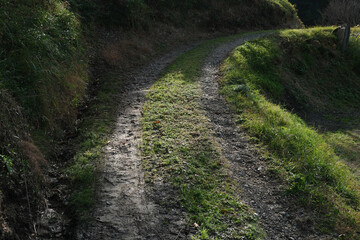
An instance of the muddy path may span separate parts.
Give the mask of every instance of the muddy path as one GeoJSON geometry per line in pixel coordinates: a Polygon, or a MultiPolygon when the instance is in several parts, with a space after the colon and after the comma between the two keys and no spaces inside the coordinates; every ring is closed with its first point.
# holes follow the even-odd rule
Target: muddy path
{"type": "Polygon", "coordinates": [[[242,187],[243,191],[241,195],[245,203],[251,206],[258,216],[260,221],[260,225],[266,233],[268,240],[290,240],[321,239],[334,239],[333,237],[326,235],[319,234],[315,229],[314,212],[300,206],[294,198],[284,193],[284,183],[277,179],[270,176],[267,172],[267,161],[261,157],[253,145],[249,142],[247,134],[244,130],[237,126],[235,119],[235,115],[230,107],[219,93],[219,86],[218,81],[220,77],[219,66],[231,50],[242,44],[246,41],[256,39],[265,34],[252,34],[230,43],[225,44],[217,48],[206,60],[203,69],[203,74],[200,80],[202,87],[202,103],[207,116],[211,121],[216,134],[217,141],[220,143],[223,155],[228,159],[231,164],[232,174],[242,187]]]}
{"type": "MultiPolygon", "coordinates": [[[[101,182],[98,188],[98,201],[93,212],[94,221],[88,225],[80,227],[77,231],[76,238],[80,240],[141,239],[191,239],[191,230],[186,226],[185,213],[175,206],[163,206],[159,205],[159,199],[170,199],[175,192],[171,190],[171,186],[164,186],[164,189],[156,189],[149,193],[146,187],[139,148],[141,133],[141,113],[147,90],[159,76],[166,66],[184,52],[194,47],[195,44],[177,50],[130,74],[128,86],[119,97],[119,106],[118,117],[115,129],[108,144],[105,148],[105,161],[101,176],[101,182]],[[166,220],[166,225],[162,224],[166,220]]],[[[266,173],[266,161],[259,156],[256,150],[248,141],[245,132],[236,126],[233,112],[222,97],[218,93],[218,86],[219,66],[224,59],[233,49],[246,41],[260,37],[265,34],[254,33],[225,44],[214,50],[204,63],[203,74],[200,80],[202,87],[202,103],[204,111],[213,124],[217,140],[222,148],[222,153],[231,163],[234,177],[244,189],[242,195],[245,202],[250,205],[259,216],[260,224],[266,232],[269,239],[332,239],[327,236],[321,236],[315,230],[311,212],[297,205],[294,199],[283,194],[281,187],[281,182],[270,178],[266,173]]]]}

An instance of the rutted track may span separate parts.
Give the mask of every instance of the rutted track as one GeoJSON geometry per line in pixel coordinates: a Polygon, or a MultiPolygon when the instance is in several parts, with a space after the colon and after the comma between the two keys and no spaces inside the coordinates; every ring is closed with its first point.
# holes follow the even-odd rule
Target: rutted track
{"type": "Polygon", "coordinates": [[[219,66],[232,49],[242,44],[246,41],[256,39],[265,34],[251,34],[230,43],[224,44],[216,49],[206,60],[203,69],[203,74],[200,79],[202,86],[202,102],[208,117],[211,121],[222,149],[222,153],[229,161],[233,170],[233,175],[242,187],[243,191],[242,195],[245,202],[252,207],[259,217],[260,224],[266,233],[268,240],[280,240],[333,239],[329,236],[321,235],[316,232],[313,219],[314,213],[298,205],[295,199],[290,196],[284,194],[281,181],[272,178],[266,174],[267,165],[265,160],[260,157],[256,150],[249,142],[245,131],[237,126],[235,121],[234,114],[225,100],[219,93],[218,76],[219,78],[219,66]]]}
{"type": "Polygon", "coordinates": [[[81,228],[77,231],[77,239],[95,240],[99,239],[103,240],[118,239],[161,239],[162,231],[160,212],[161,210],[146,196],[145,189],[144,175],[141,164],[141,158],[139,155],[139,145],[141,126],[140,127],[142,105],[145,101],[146,91],[158,77],[167,65],[178,57],[182,53],[194,47],[195,45],[183,47],[164,56],[154,61],[147,66],[139,69],[128,75],[128,81],[124,85],[125,87],[124,92],[119,95],[119,104],[118,116],[115,129],[108,144],[105,148],[105,162],[102,170],[100,186],[98,188],[98,202],[94,209],[93,216],[95,220],[88,226],[81,228]]]}

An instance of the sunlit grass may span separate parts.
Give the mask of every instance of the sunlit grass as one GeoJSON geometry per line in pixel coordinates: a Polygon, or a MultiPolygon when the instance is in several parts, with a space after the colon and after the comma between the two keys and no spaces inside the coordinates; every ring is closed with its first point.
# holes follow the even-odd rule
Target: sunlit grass
{"type": "Polygon", "coordinates": [[[211,126],[200,105],[201,88],[197,80],[201,73],[201,67],[205,58],[213,49],[221,43],[231,40],[231,38],[226,38],[206,42],[179,57],[165,72],[163,76],[150,89],[143,110],[143,144],[142,149],[146,180],[150,184],[160,179],[171,181],[178,191],[181,204],[187,211],[189,217],[188,224],[192,225],[196,222],[200,227],[195,239],[205,239],[217,237],[232,239],[263,239],[263,234],[257,225],[256,217],[248,206],[241,202],[238,195],[238,187],[229,176],[227,161],[221,156],[219,147],[215,142],[211,126]]]}
{"type": "MultiPolygon", "coordinates": [[[[288,191],[297,196],[304,203],[321,211],[323,222],[319,228],[329,230],[334,229],[345,234],[346,239],[355,239],[356,232],[359,231],[360,215],[359,209],[360,192],[358,176],[347,166],[346,161],[355,161],[358,153],[358,139],[341,134],[328,134],[326,138],[315,129],[309,126],[300,118],[283,107],[279,103],[286,104],[290,86],[297,95],[299,103],[309,104],[310,109],[316,101],[308,101],[305,89],[312,86],[315,90],[323,80],[300,81],[293,85],[288,84],[289,79],[284,78],[292,69],[286,65],[287,58],[283,63],[283,56],[290,51],[298,58],[298,62],[305,61],[300,65],[299,76],[306,75],[318,66],[311,66],[316,60],[318,52],[312,52],[315,56],[306,56],[306,51],[312,51],[312,44],[325,43],[333,50],[334,37],[331,33],[332,28],[316,28],[308,30],[284,30],[271,37],[254,41],[239,47],[224,65],[224,72],[225,76],[222,81],[222,92],[238,112],[240,120],[251,136],[255,137],[259,140],[274,159],[273,165],[278,169],[288,184],[288,191]],[[303,52],[297,53],[301,48],[303,52]],[[298,56],[302,54],[303,58],[298,56]]],[[[324,104],[333,104],[338,103],[342,106],[351,108],[353,103],[349,104],[349,99],[335,99],[324,104]]],[[[340,56],[337,60],[338,66],[343,67],[340,56]]],[[[358,81],[353,73],[353,80],[358,81]]],[[[357,98],[351,99],[356,102],[357,98]]]]}

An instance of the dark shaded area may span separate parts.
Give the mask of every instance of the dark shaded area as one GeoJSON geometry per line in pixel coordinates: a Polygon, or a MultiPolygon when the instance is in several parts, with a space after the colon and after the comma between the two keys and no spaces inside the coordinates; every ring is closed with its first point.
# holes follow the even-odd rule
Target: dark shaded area
{"type": "Polygon", "coordinates": [[[161,22],[178,28],[191,26],[195,27],[199,27],[211,30],[245,28],[269,28],[285,24],[296,15],[295,9],[286,1],[280,1],[277,5],[269,0],[246,0],[242,1],[226,0],[219,1],[205,0],[185,0],[181,1],[171,0],[136,0],[132,1],[126,0],[114,0],[110,1],[98,0],[90,0],[86,1],[76,0],[69,0],[70,8],[78,13],[83,23],[90,24],[101,25],[107,27],[120,27],[126,30],[140,29],[149,30],[154,23],[161,22]]]}
{"type": "Polygon", "coordinates": [[[309,26],[319,24],[321,20],[321,11],[325,9],[329,2],[329,0],[290,0],[291,3],[295,4],[297,9],[298,9],[298,14],[300,18],[303,22],[304,24],[309,26]]]}

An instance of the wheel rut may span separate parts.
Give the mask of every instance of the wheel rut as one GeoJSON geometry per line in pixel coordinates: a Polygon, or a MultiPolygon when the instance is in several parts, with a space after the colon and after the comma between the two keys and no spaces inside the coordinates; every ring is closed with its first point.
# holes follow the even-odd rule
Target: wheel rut
{"type": "Polygon", "coordinates": [[[247,204],[255,211],[260,221],[260,225],[266,233],[268,240],[279,240],[334,239],[330,236],[322,235],[316,232],[313,219],[315,213],[298,205],[295,199],[288,195],[284,194],[283,185],[281,181],[270,177],[267,173],[267,164],[265,159],[261,158],[253,145],[249,143],[247,135],[244,130],[237,126],[235,119],[235,115],[225,99],[219,93],[219,89],[218,80],[220,76],[219,67],[229,52],[246,41],[255,39],[264,35],[264,33],[248,35],[235,41],[225,44],[215,49],[205,62],[202,76],[200,80],[202,87],[202,104],[207,116],[212,123],[216,136],[217,140],[221,146],[222,153],[230,162],[233,176],[242,187],[243,191],[241,194],[243,200],[247,204]]]}
{"type": "Polygon", "coordinates": [[[153,202],[149,198],[146,193],[144,178],[144,172],[142,168],[139,150],[139,146],[141,134],[141,112],[142,106],[145,101],[146,90],[150,87],[167,65],[177,58],[182,53],[192,48],[197,44],[187,46],[183,47],[164,56],[154,61],[147,66],[137,69],[132,73],[127,76],[128,80],[124,84],[124,92],[119,94],[118,115],[115,128],[106,147],[104,149],[105,161],[101,170],[100,184],[98,187],[98,201],[93,211],[92,216],[94,220],[89,225],[80,227],[76,233],[76,238],[80,240],[95,240],[99,239],[103,240],[132,239],[163,239],[161,235],[161,209],[153,202]]]}

